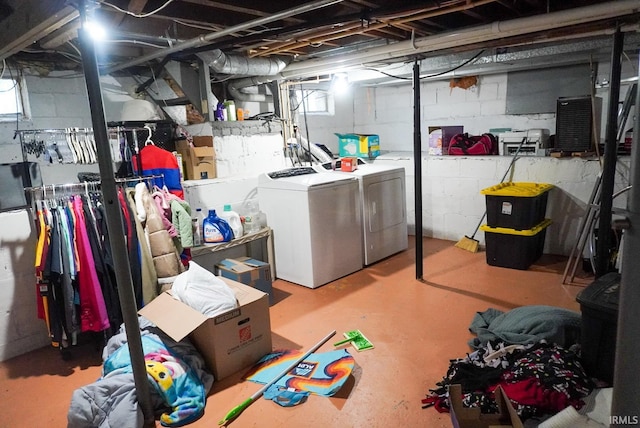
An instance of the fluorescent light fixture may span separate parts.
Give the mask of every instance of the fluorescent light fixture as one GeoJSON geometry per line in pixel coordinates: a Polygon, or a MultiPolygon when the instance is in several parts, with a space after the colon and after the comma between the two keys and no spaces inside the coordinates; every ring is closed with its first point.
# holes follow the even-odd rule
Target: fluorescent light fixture
{"type": "Polygon", "coordinates": [[[335,73],[333,76],[331,86],[331,92],[336,95],[340,95],[348,92],[349,88],[349,82],[347,73],[335,73]]]}

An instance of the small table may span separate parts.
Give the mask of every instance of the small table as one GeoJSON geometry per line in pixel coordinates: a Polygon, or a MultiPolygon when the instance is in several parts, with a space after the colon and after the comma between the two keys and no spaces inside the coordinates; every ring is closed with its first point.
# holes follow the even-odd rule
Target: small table
{"type": "Polygon", "coordinates": [[[266,251],[272,279],[276,279],[275,272],[275,268],[273,244],[273,238],[272,229],[269,227],[265,227],[256,232],[245,234],[239,238],[230,241],[213,244],[207,244],[191,248],[191,255],[194,257],[210,253],[214,253],[238,246],[247,244],[256,240],[266,238],[266,251]]]}

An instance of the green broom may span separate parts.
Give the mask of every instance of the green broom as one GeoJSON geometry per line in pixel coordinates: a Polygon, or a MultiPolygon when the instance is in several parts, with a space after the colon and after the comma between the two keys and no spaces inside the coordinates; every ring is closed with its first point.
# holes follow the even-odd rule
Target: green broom
{"type": "MultiPolygon", "coordinates": [[[[471,236],[466,235],[457,242],[454,246],[473,253],[478,252],[479,248],[479,241],[474,238],[479,229],[487,214],[486,208],[480,220],[471,236]]],[[[507,169],[500,182],[503,183],[510,171],[513,166],[522,147],[526,141],[528,137],[528,135],[523,138],[516,151],[507,169]]]]}

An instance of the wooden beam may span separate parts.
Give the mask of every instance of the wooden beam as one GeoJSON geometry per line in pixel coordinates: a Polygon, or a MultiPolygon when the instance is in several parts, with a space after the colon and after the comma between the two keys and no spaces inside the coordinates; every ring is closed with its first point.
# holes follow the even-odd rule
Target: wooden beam
{"type": "Polygon", "coordinates": [[[262,50],[256,53],[256,55],[265,56],[303,47],[310,44],[323,43],[341,38],[373,31],[390,26],[397,26],[400,24],[406,24],[448,14],[472,9],[479,6],[495,2],[496,0],[465,0],[464,2],[460,1],[454,1],[450,7],[433,7],[418,11],[414,14],[409,15],[398,18],[375,22],[367,26],[360,25],[360,22],[346,24],[340,27],[334,28],[328,31],[325,30],[319,33],[311,34],[302,39],[297,35],[292,35],[293,41],[282,43],[273,43],[266,50],[262,50]]]}
{"type": "Polygon", "coordinates": [[[66,0],[50,0],[46,1],[36,0],[23,0],[16,3],[11,19],[5,19],[0,27],[0,60],[5,59],[24,49],[68,23],[79,17],[79,13],[74,7],[68,6],[66,0]]]}
{"type": "MultiPolygon", "coordinates": [[[[272,14],[272,12],[267,12],[255,9],[248,8],[231,4],[228,4],[215,1],[203,0],[182,0],[182,2],[196,4],[219,9],[235,12],[242,13],[252,16],[263,17],[268,16],[272,14]]],[[[284,19],[284,21],[294,23],[302,23],[306,21],[293,17],[284,19]]]]}
{"type": "Polygon", "coordinates": [[[129,3],[127,10],[135,14],[141,14],[148,1],[149,0],[130,0],[129,3]]]}
{"type": "Polygon", "coordinates": [[[484,23],[485,22],[487,22],[487,18],[484,16],[472,10],[464,10],[461,12],[476,19],[484,23]]]}

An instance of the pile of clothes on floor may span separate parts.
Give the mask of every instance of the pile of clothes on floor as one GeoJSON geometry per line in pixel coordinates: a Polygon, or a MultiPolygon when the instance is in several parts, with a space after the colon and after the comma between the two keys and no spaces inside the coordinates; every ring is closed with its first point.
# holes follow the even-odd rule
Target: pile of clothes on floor
{"type": "MultiPolygon", "coordinates": [[[[197,420],[204,414],[207,396],[214,382],[213,375],[206,369],[203,357],[187,338],[176,342],[145,318],[140,316],[138,320],[147,376],[150,386],[151,403],[162,426],[181,426],[197,420]]],[[[138,404],[131,359],[124,324],[117,334],[110,338],[103,350],[103,365],[101,379],[74,391],[68,413],[68,428],[104,428],[123,427],[140,428],[144,426],[144,416],[138,404]]],[[[211,318],[238,306],[235,294],[222,280],[190,260],[188,270],[177,276],[172,287],[172,296],[211,318]]]]}
{"type": "Polygon", "coordinates": [[[468,343],[475,350],[464,357],[451,360],[449,368],[442,381],[438,382],[422,402],[424,407],[432,407],[441,412],[450,411],[449,385],[461,384],[463,407],[479,407],[482,413],[497,413],[499,409],[494,398],[494,392],[499,386],[505,392],[521,420],[541,420],[571,407],[573,411],[583,408],[585,399],[597,387],[581,365],[579,354],[579,343],[581,324],[581,313],[560,308],[536,305],[517,308],[507,312],[491,309],[476,314],[469,328],[477,336],[468,343]]]}

